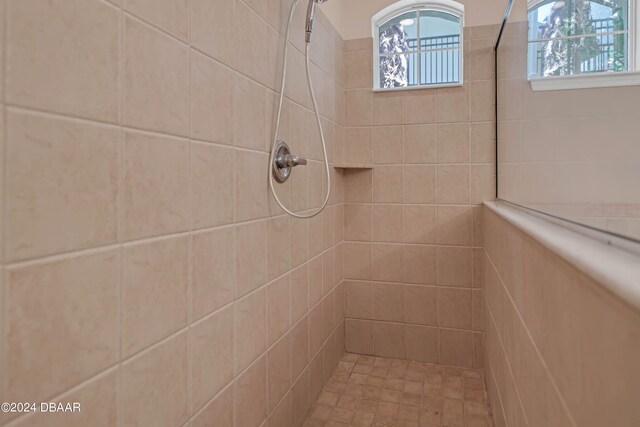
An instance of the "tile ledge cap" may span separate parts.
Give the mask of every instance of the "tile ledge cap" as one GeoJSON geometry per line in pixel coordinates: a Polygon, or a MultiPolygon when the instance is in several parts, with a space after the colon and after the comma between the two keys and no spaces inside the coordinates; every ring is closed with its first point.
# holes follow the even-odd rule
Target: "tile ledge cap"
{"type": "Polygon", "coordinates": [[[484,202],[484,206],[516,227],[550,250],[609,291],[635,310],[640,311],[640,257],[619,248],[608,245],[593,238],[588,237],[530,214],[499,201],[484,202]]]}

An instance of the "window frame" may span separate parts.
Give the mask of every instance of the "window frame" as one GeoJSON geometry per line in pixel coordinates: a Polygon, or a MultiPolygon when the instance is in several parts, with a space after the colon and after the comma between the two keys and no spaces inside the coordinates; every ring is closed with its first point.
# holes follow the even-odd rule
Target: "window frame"
{"type": "MultiPolygon", "coordinates": [[[[638,0],[629,0],[628,23],[628,69],[624,71],[613,72],[607,71],[559,76],[529,76],[527,71],[527,78],[533,91],[542,91],[599,88],[629,86],[640,85],[640,31],[637,26],[640,22],[640,7],[638,7],[638,0]]],[[[529,11],[547,0],[528,0],[526,13],[528,22],[529,11]]],[[[529,65],[529,52],[527,48],[527,69],[529,65]]],[[[527,47],[530,41],[527,33],[527,47]]]]}
{"type": "Polygon", "coordinates": [[[373,43],[373,92],[385,92],[428,89],[433,89],[445,87],[459,87],[464,85],[464,17],[464,5],[452,0],[400,0],[385,8],[373,16],[371,22],[371,27],[373,43]],[[459,49],[460,55],[460,77],[459,82],[451,83],[430,84],[401,87],[385,88],[380,88],[380,63],[379,28],[391,20],[405,13],[415,11],[427,10],[446,13],[460,18],[460,45],[459,49]]]}

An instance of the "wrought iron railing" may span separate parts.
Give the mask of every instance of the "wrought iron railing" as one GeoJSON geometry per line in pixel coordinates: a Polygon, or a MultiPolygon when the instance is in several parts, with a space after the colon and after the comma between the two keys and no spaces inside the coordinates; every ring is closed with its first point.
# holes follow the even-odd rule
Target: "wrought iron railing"
{"type": "Polygon", "coordinates": [[[408,55],[408,69],[407,74],[409,86],[421,85],[455,83],[460,81],[460,68],[461,64],[460,53],[461,46],[459,34],[441,36],[420,38],[418,48],[418,39],[406,39],[408,49],[415,52],[408,55]]]}

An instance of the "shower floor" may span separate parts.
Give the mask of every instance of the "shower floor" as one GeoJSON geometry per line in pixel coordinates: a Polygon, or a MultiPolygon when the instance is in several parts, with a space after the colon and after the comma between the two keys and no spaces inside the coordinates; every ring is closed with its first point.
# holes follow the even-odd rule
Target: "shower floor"
{"type": "Polygon", "coordinates": [[[491,427],[492,423],[482,371],[418,362],[346,353],[313,405],[303,427],[440,427],[491,427]]]}

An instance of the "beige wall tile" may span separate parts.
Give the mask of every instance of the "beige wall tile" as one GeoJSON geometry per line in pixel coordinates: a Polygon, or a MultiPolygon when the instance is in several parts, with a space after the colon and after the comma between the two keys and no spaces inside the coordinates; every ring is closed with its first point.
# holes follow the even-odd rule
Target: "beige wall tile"
{"type": "Polygon", "coordinates": [[[345,228],[345,240],[360,241],[372,241],[373,222],[372,204],[345,204],[345,216],[344,220],[345,228]]]}
{"type": "Polygon", "coordinates": [[[267,67],[268,55],[268,27],[266,22],[259,16],[248,8],[243,2],[236,2],[235,6],[234,21],[234,34],[237,35],[233,38],[234,54],[234,68],[243,74],[257,81],[265,83],[264,79],[268,71],[267,67]]]}
{"type": "Polygon", "coordinates": [[[115,123],[118,119],[119,107],[119,46],[120,14],[117,9],[102,2],[88,2],[80,0],[43,4],[36,0],[7,2],[7,22],[11,23],[7,32],[7,74],[6,91],[7,101],[17,105],[115,123]]]}
{"type": "Polygon", "coordinates": [[[401,282],[403,278],[403,244],[396,244],[374,243],[373,248],[373,280],[392,282],[401,282]]]}
{"type": "Polygon", "coordinates": [[[267,399],[266,376],[266,357],[262,356],[248,369],[241,374],[236,380],[233,387],[234,397],[234,425],[238,427],[250,427],[259,426],[266,418],[267,399]],[[248,406],[247,402],[252,402],[248,406]]]}
{"type": "Polygon", "coordinates": [[[373,124],[373,95],[371,90],[350,90],[345,92],[345,106],[346,126],[367,126],[373,124]]]}
{"type": "Polygon", "coordinates": [[[468,288],[472,286],[472,248],[457,247],[437,246],[437,284],[447,286],[464,287],[468,288]]]}
{"type": "Polygon", "coordinates": [[[403,166],[399,165],[395,166],[376,166],[373,170],[373,201],[376,203],[401,203],[403,199],[403,166]]]}
{"type": "Polygon", "coordinates": [[[188,142],[184,140],[134,132],[125,132],[124,173],[124,217],[123,232],[125,240],[130,240],[187,230],[189,226],[188,182],[189,178],[189,151],[188,142]]]}
{"type": "Polygon", "coordinates": [[[284,396],[288,392],[291,382],[291,353],[290,338],[288,333],[270,349],[267,354],[267,393],[268,399],[267,406],[268,412],[274,411],[276,405],[284,396]]]}
{"type": "Polygon", "coordinates": [[[473,361],[473,332],[469,331],[446,329],[441,328],[439,331],[440,341],[439,345],[440,353],[440,363],[448,365],[467,367],[472,367],[473,361]]]}
{"type": "Polygon", "coordinates": [[[233,137],[234,145],[245,148],[256,150],[265,151],[265,149],[268,132],[268,125],[271,119],[267,117],[267,110],[266,110],[268,99],[267,94],[267,90],[256,82],[240,75],[236,73],[235,78],[233,101],[233,137]]]}
{"type": "Polygon", "coordinates": [[[125,248],[123,252],[122,319],[123,337],[122,335],[123,354],[130,355],[164,338],[187,325],[188,309],[188,237],[178,237],[140,244],[125,248]]]}
{"type": "Polygon", "coordinates": [[[310,402],[315,402],[317,399],[322,389],[323,381],[323,362],[322,355],[320,352],[316,357],[311,360],[308,371],[309,375],[309,398],[310,402]]]}
{"type": "Polygon", "coordinates": [[[68,402],[78,402],[82,408],[80,412],[57,413],[53,418],[49,412],[39,412],[32,416],[23,417],[16,421],[13,425],[21,427],[31,426],[36,427],[79,427],[89,425],[117,425],[117,374],[115,370],[110,370],[75,389],[53,400],[57,403],[64,404],[68,402]]]}
{"type": "Polygon", "coordinates": [[[233,144],[233,127],[229,125],[233,120],[234,84],[234,75],[233,71],[197,52],[192,49],[190,58],[191,62],[190,69],[191,74],[190,95],[191,132],[191,138],[226,144],[233,144]]]}
{"type": "Polygon", "coordinates": [[[104,251],[94,254],[27,266],[7,269],[4,294],[5,312],[4,362],[6,366],[3,397],[16,401],[47,399],[80,383],[116,362],[118,357],[118,295],[119,257],[115,251],[104,251]]]}
{"type": "Polygon", "coordinates": [[[484,315],[483,308],[484,304],[483,295],[483,291],[480,289],[474,289],[472,293],[472,298],[473,330],[476,331],[484,331],[484,315]]]}
{"type": "Polygon", "coordinates": [[[364,203],[372,201],[372,180],[373,174],[371,170],[356,170],[352,171],[348,171],[345,175],[346,182],[345,183],[345,203],[364,203]]]}
{"type": "Polygon", "coordinates": [[[457,123],[455,124],[437,124],[437,157],[438,163],[468,163],[470,159],[470,123],[457,123]]]}
{"type": "Polygon", "coordinates": [[[403,207],[399,205],[393,205],[373,204],[373,239],[377,242],[403,242],[403,207]]]}
{"type": "Polygon", "coordinates": [[[495,162],[495,124],[492,122],[482,122],[478,123],[472,123],[470,133],[470,144],[471,162],[478,163],[490,163],[495,162]]]}
{"type": "Polygon", "coordinates": [[[335,223],[336,219],[335,210],[335,206],[326,206],[322,213],[323,225],[323,235],[324,249],[326,250],[332,247],[336,244],[336,239],[335,235],[336,231],[336,227],[335,223]]]}
{"type": "Polygon", "coordinates": [[[476,39],[470,41],[470,62],[470,77],[472,81],[481,80],[488,80],[493,78],[494,74],[494,42],[489,38],[485,39],[476,39]]]}
{"type": "Polygon", "coordinates": [[[437,242],[442,244],[463,245],[467,245],[471,243],[472,223],[472,212],[471,207],[463,206],[438,206],[438,213],[437,242]]]}
{"type": "Polygon", "coordinates": [[[150,0],[124,0],[124,8],[128,11],[172,34],[172,35],[185,41],[188,41],[188,16],[189,4],[188,0],[162,0],[158,1],[150,0]]]}
{"type": "Polygon", "coordinates": [[[235,296],[236,284],[236,255],[235,228],[225,228],[203,233],[194,234],[192,246],[192,286],[191,290],[192,318],[197,319],[233,301],[235,296]]]}
{"type": "Polygon", "coordinates": [[[233,62],[234,45],[233,41],[234,9],[234,0],[191,0],[191,15],[190,20],[191,42],[192,46],[227,65],[231,66],[233,62]]]}
{"type": "Polygon", "coordinates": [[[185,331],[140,354],[124,363],[121,368],[120,388],[121,420],[123,426],[135,426],[150,423],[156,426],[170,426],[181,425],[188,420],[188,373],[187,332],[185,331]]]}
{"type": "Polygon", "coordinates": [[[403,137],[404,131],[402,126],[377,126],[373,128],[373,163],[378,164],[398,164],[403,162],[403,137]]]}
{"type": "Polygon", "coordinates": [[[333,293],[331,293],[325,297],[322,302],[322,335],[325,340],[329,338],[330,334],[333,332],[335,320],[335,298],[333,293]]]}
{"type": "Polygon", "coordinates": [[[192,143],[190,148],[191,162],[191,182],[192,194],[191,198],[192,208],[192,228],[200,228],[233,223],[234,196],[233,191],[234,186],[235,150],[206,144],[192,143]]]}
{"type": "Polygon", "coordinates": [[[438,308],[439,326],[463,329],[472,329],[472,297],[470,289],[459,289],[438,287],[438,308]]]}
{"type": "Polygon", "coordinates": [[[302,318],[308,311],[309,290],[308,281],[308,264],[303,264],[303,265],[291,271],[291,323],[294,324],[302,318]]]}
{"type": "Polygon", "coordinates": [[[285,426],[292,426],[292,404],[291,393],[287,393],[269,417],[268,424],[270,427],[285,426]]]}
{"type": "Polygon", "coordinates": [[[436,91],[428,90],[420,90],[418,91],[407,91],[403,93],[404,124],[411,124],[436,123],[436,91]]]}
{"type": "Polygon", "coordinates": [[[371,280],[372,274],[372,245],[369,243],[354,243],[350,242],[344,244],[344,270],[345,278],[367,280],[371,280]]]}
{"type": "Polygon", "coordinates": [[[403,238],[405,243],[416,243],[431,244],[435,243],[436,238],[437,211],[435,206],[409,205],[403,205],[403,238]]]}
{"type": "Polygon", "coordinates": [[[301,425],[304,421],[310,405],[308,393],[309,384],[308,381],[308,370],[303,373],[294,384],[292,388],[292,421],[293,425],[301,425]]]}
{"type": "Polygon", "coordinates": [[[289,275],[285,275],[271,283],[267,287],[267,345],[271,345],[284,334],[289,330],[291,322],[291,288],[289,275]]]}
{"type": "Polygon", "coordinates": [[[374,322],[374,352],[376,356],[390,357],[403,359],[406,357],[405,346],[405,325],[396,323],[374,322]]]}
{"type": "Polygon", "coordinates": [[[263,288],[237,301],[234,306],[234,374],[236,375],[248,366],[254,361],[265,351],[266,341],[266,290],[263,288]]]}
{"type": "Polygon", "coordinates": [[[259,287],[267,281],[267,226],[266,221],[260,221],[258,222],[250,223],[236,227],[236,296],[239,297],[259,287]]]}
{"type": "Polygon", "coordinates": [[[319,254],[323,251],[324,245],[323,239],[324,235],[324,227],[321,215],[317,215],[309,220],[309,257],[313,257],[319,254]]]}
{"type": "Polygon", "coordinates": [[[404,167],[403,203],[412,203],[417,204],[422,203],[434,203],[436,200],[436,167],[431,165],[413,165],[404,167]]]}
{"type": "Polygon", "coordinates": [[[322,256],[322,264],[323,268],[322,277],[322,295],[325,296],[334,288],[336,284],[335,279],[335,250],[329,250],[324,252],[322,256]]]}
{"type": "Polygon", "coordinates": [[[319,256],[309,261],[308,265],[309,269],[309,308],[313,307],[316,304],[322,299],[323,293],[323,271],[322,256],[319,256]]]}
{"type": "Polygon", "coordinates": [[[494,200],[496,196],[495,169],[494,165],[488,164],[490,165],[471,165],[470,173],[471,185],[471,191],[470,195],[471,199],[471,203],[480,204],[485,201],[494,200]]]}
{"type": "Polygon", "coordinates": [[[29,258],[112,243],[117,239],[117,225],[116,208],[119,142],[118,130],[112,128],[18,113],[7,113],[6,180],[6,224],[5,245],[6,255],[9,260],[29,258]]]}
{"type": "Polygon", "coordinates": [[[373,125],[386,125],[403,124],[403,94],[400,92],[390,92],[388,93],[375,93],[373,97],[373,125]]]}
{"type": "Polygon", "coordinates": [[[291,332],[291,378],[294,379],[300,375],[307,365],[309,360],[309,341],[308,318],[306,315],[300,322],[292,327],[291,332]]]}
{"type": "Polygon", "coordinates": [[[407,359],[431,363],[439,363],[438,342],[438,329],[433,327],[429,327],[413,325],[406,325],[406,347],[407,359]]]}
{"type": "Polygon", "coordinates": [[[242,168],[236,168],[235,201],[234,213],[236,221],[240,221],[261,218],[267,215],[268,205],[268,194],[267,182],[265,178],[268,164],[269,155],[265,153],[259,153],[240,150],[236,152],[236,164],[242,165],[242,168]]]}
{"type": "Polygon", "coordinates": [[[281,275],[290,270],[291,266],[291,255],[290,251],[291,245],[290,217],[287,215],[269,219],[267,223],[268,254],[267,261],[268,279],[271,280],[281,275]]]}
{"type": "Polygon", "coordinates": [[[373,331],[373,321],[358,320],[352,319],[345,319],[345,351],[362,354],[374,354],[373,331]]]}
{"type": "Polygon", "coordinates": [[[436,250],[434,246],[412,245],[404,245],[404,282],[416,284],[435,284],[436,278],[436,250]]]}
{"type": "Polygon", "coordinates": [[[436,135],[436,125],[430,125],[426,125],[404,126],[404,139],[403,143],[404,149],[404,164],[415,164],[436,163],[436,143],[437,139],[436,135]]]}
{"type": "Polygon", "coordinates": [[[346,280],[345,285],[346,298],[345,305],[345,315],[352,318],[373,319],[373,298],[372,283],[370,282],[346,280]]]}
{"type": "Polygon", "coordinates": [[[406,323],[422,325],[437,325],[437,288],[430,286],[418,286],[404,285],[403,289],[404,299],[405,321],[406,323]]]}
{"type": "Polygon", "coordinates": [[[470,174],[468,165],[438,165],[437,170],[437,178],[438,186],[437,199],[438,203],[453,203],[464,204],[469,203],[470,197],[470,174]]]}
{"type": "Polygon", "coordinates": [[[344,83],[345,89],[369,89],[373,86],[372,81],[372,54],[370,50],[362,50],[358,51],[345,52],[344,59],[345,81],[344,83]]]}
{"type": "Polygon", "coordinates": [[[373,283],[373,296],[374,318],[376,320],[399,322],[404,322],[404,308],[403,285],[399,284],[381,283],[373,283]]]}
{"type": "Polygon", "coordinates": [[[208,403],[202,411],[194,415],[191,424],[195,427],[214,427],[214,422],[216,427],[233,427],[233,416],[234,402],[233,387],[229,386],[214,399],[208,403]]]}
{"type": "Polygon", "coordinates": [[[195,413],[202,407],[233,379],[233,350],[234,328],[233,307],[227,307],[198,322],[191,327],[190,335],[191,343],[191,413],[195,413]]]}
{"type": "Polygon", "coordinates": [[[308,318],[309,332],[309,356],[310,358],[314,357],[321,347],[324,340],[323,331],[323,312],[322,301],[310,310],[308,318]]]}
{"type": "Polygon", "coordinates": [[[180,135],[188,135],[189,109],[189,68],[188,47],[133,18],[125,17],[124,86],[123,118],[126,125],[180,135]],[[157,90],[162,87],[162,91],[157,90]]]}
{"type": "Polygon", "coordinates": [[[468,83],[465,87],[457,87],[437,89],[437,119],[438,123],[462,122],[466,122],[470,120],[469,95],[468,83]]]}
{"type": "Polygon", "coordinates": [[[344,155],[344,160],[348,163],[372,163],[372,128],[360,127],[358,128],[345,128],[344,155]]]}
{"type": "Polygon", "coordinates": [[[491,80],[484,80],[471,82],[470,110],[471,120],[476,121],[486,121],[493,120],[495,115],[495,83],[491,80]]]}
{"type": "Polygon", "coordinates": [[[309,239],[308,220],[292,219],[290,224],[291,228],[291,247],[290,251],[291,255],[291,263],[292,267],[297,266],[308,260],[309,255],[309,239]]]}

